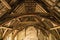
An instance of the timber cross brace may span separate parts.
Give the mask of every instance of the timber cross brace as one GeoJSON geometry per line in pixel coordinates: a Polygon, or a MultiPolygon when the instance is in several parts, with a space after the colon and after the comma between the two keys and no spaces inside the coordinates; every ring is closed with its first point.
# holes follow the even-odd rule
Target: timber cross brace
{"type": "MultiPolygon", "coordinates": [[[[22,29],[27,29],[29,25],[30,26],[34,26],[36,29],[40,29],[45,36],[47,33],[47,37],[49,32],[50,33],[55,36],[56,39],[59,40],[60,38],[59,34],[60,36],[60,29],[59,31],[60,27],[60,0],[0,0],[0,29],[1,33],[0,34],[4,34],[0,37],[4,38],[6,35],[11,33],[11,31],[14,32],[12,31],[19,30],[17,31],[16,31],[15,35],[13,32],[13,36],[16,36],[17,33],[19,33],[19,31],[24,30],[22,29]],[[19,26],[19,27],[18,28],[18,26],[19,26]],[[22,26],[23,26],[23,27],[22,28],[22,26]],[[1,30],[2,30],[2,31],[1,32],[1,30]],[[53,32],[54,32],[54,33],[53,34],[53,32]]],[[[1,40],[2,40],[2,39],[1,38],[1,40]]]]}

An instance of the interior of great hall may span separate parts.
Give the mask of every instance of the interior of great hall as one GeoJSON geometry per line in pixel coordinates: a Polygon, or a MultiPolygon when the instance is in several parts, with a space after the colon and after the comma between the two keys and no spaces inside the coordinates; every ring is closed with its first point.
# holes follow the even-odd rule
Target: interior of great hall
{"type": "Polygon", "coordinates": [[[0,0],[0,40],[60,40],[60,0],[0,0]]]}

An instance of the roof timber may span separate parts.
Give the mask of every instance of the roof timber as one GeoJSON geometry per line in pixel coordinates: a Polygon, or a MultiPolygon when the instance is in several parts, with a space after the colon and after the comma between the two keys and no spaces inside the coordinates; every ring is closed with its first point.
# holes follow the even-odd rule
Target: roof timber
{"type": "Polygon", "coordinates": [[[4,37],[6,33],[8,30],[7,28],[4,32],[2,37],[4,37]]]}
{"type": "Polygon", "coordinates": [[[14,3],[11,7],[11,9],[7,11],[4,15],[0,17],[0,18],[2,21],[4,17],[5,18],[11,14],[11,13],[17,6],[22,4],[23,0],[21,1],[19,0],[15,2],[14,3]]]}
{"type": "MultiPolygon", "coordinates": [[[[48,13],[52,16],[53,16],[54,19],[55,17],[55,22],[56,22],[60,23],[59,19],[60,21],[60,17],[57,17],[60,15],[59,12],[58,14],[56,10],[55,12],[54,5],[52,10],[51,7],[53,6],[48,6],[48,3],[43,0],[39,1],[41,0],[38,0],[37,3],[41,5],[45,10],[46,12],[47,10],[47,14],[48,13]]],[[[50,18],[49,18],[49,19],[53,20],[50,18]]]]}
{"type": "Polygon", "coordinates": [[[51,28],[50,30],[55,30],[60,29],[60,26],[56,26],[58,27],[51,28]]]}
{"type": "MultiPolygon", "coordinates": [[[[10,5],[11,6],[11,10],[9,12],[7,12],[7,14],[5,14],[0,18],[1,20],[0,20],[0,24],[5,24],[12,20],[12,19],[18,19],[18,22],[15,22],[9,26],[4,26],[4,25],[2,25],[3,27],[0,27],[0,28],[6,29],[5,32],[4,32],[3,37],[7,36],[7,34],[11,33],[11,31],[13,32],[14,30],[19,30],[19,31],[16,31],[15,34],[13,34],[14,38],[16,35],[20,30],[22,30],[28,26],[31,26],[31,25],[36,26],[36,28],[38,28],[39,29],[42,30],[43,34],[46,33],[46,35],[48,35],[48,33],[50,33],[53,34],[57,39],[60,39],[60,36],[59,36],[59,31],[55,29],[59,29],[59,27],[56,28],[54,26],[51,26],[51,24],[49,24],[50,22],[47,22],[47,20],[44,19],[48,19],[48,20],[51,20],[52,22],[57,23],[60,25],[59,18],[54,14],[53,13],[58,13],[53,11],[52,9],[47,9],[51,7],[50,5],[44,5],[44,4],[46,4],[46,3],[39,3],[39,2],[36,2],[38,3],[41,4],[42,8],[46,9],[44,11],[47,11],[47,13],[31,13],[30,14],[28,13],[28,14],[20,13],[18,14],[18,13],[15,13],[13,11],[15,11],[17,8],[16,7],[17,5],[15,5],[15,3],[14,3],[14,6],[13,5],[10,5]],[[35,20],[38,20],[36,22],[31,21],[31,22],[28,21],[28,22],[21,22],[19,19],[20,18],[26,17],[26,18],[29,16],[29,17],[32,16],[35,17],[35,20]],[[43,20],[41,20],[41,17],[44,18],[43,20]],[[10,13],[13,12],[13,14],[10,13]],[[44,5],[44,7],[42,5],[44,5]],[[21,26],[23,26],[22,28],[21,26]],[[7,31],[8,29],[9,31],[7,31]],[[39,28],[38,25],[39,25],[39,28]],[[48,8],[47,7],[48,6],[48,8]],[[38,18],[36,19],[36,18],[38,18]],[[53,20],[53,19],[55,19],[53,20]],[[19,23],[17,24],[17,23],[19,23]],[[16,25],[14,26],[14,25],[16,25]],[[42,25],[44,25],[42,26],[42,25]],[[52,28],[50,29],[50,28],[52,28]],[[15,9],[16,8],[16,9],[15,9]],[[52,11],[51,10],[52,10],[52,11]],[[11,14],[11,15],[10,15],[11,14]],[[53,15],[52,15],[53,14],[53,15]],[[45,20],[45,21],[44,20],[45,20]],[[16,24],[15,23],[16,23],[16,24]],[[37,25],[37,26],[36,25],[37,25]],[[41,27],[40,26],[41,26],[41,27]],[[20,29],[20,30],[19,29],[20,29]],[[53,33],[54,32],[54,33],[53,33]]],[[[21,5],[17,1],[17,4],[21,5]]],[[[43,2],[44,1],[45,2],[44,0],[41,0],[43,2]]],[[[6,5],[5,5],[7,7],[6,5]]],[[[22,19],[22,20],[24,20],[22,19]]],[[[22,3],[21,3],[22,4],[22,3]]],[[[9,4],[8,4],[9,5],[9,4]]],[[[19,11],[19,10],[18,11],[19,11]]],[[[26,21],[26,20],[25,20],[26,21]]]]}
{"type": "Polygon", "coordinates": [[[8,9],[11,9],[11,6],[4,0],[0,0],[8,9]]]}
{"type": "MultiPolygon", "coordinates": [[[[39,16],[46,18],[49,16],[47,14],[41,13],[33,13],[35,14],[32,13],[30,14],[21,14],[13,16],[13,15],[9,17],[4,20],[0,21],[3,23],[12,19],[17,18],[20,16],[27,15],[38,15],[39,14],[39,16]]],[[[48,18],[48,19],[49,19],[50,18],[48,18]]],[[[53,21],[53,20],[52,19],[52,21],[53,21]]]]}

